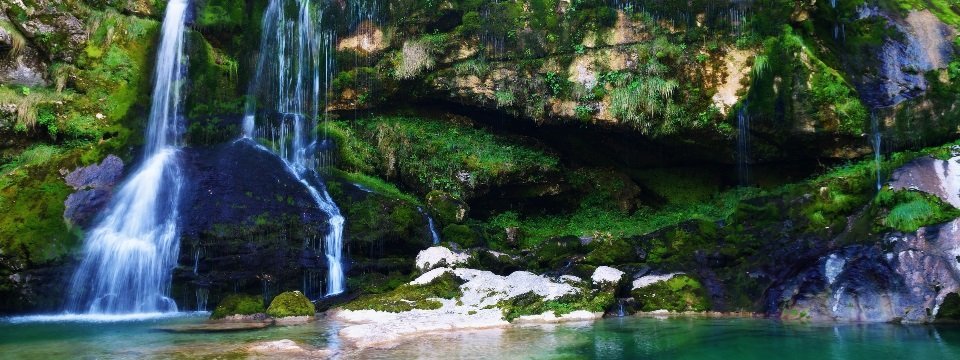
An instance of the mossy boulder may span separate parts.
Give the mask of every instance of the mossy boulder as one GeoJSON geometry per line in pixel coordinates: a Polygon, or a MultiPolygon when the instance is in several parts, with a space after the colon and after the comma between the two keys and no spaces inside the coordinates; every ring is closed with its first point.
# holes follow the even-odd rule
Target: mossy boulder
{"type": "Polygon", "coordinates": [[[547,300],[533,292],[523,294],[501,301],[496,305],[502,310],[505,320],[513,321],[523,316],[538,315],[553,311],[555,316],[560,316],[577,311],[588,311],[594,313],[604,312],[616,302],[613,292],[592,291],[587,288],[580,288],[578,292],[562,296],[555,299],[547,300]]]}
{"type": "Polygon", "coordinates": [[[637,302],[641,311],[649,312],[660,310],[665,310],[673,312],[700,311],[710,310],[710,306],[705,289],[699,281],[690,276],[683,274],[678,274],[668,279],[659,281],[632,290],[631,294],[637,302]]]}
{"type": "Polygon", "coordinates": [[[229,316],[238,315],[254,315],[265,311],[263,298],[255,295],[235,294],[228,296],[221,301],[214,310],[211,315],[210,319],[222,319],[229,316]]]}
{"type": "Polygon", "coordinates": [[[949,293],[944,299],[936,315],[936,321],[960,322],[960,294],[956,293],[949,293]]]}
{"type": "Polygon", "coordinates": [[[280,318],[296,316],[313,316],[316,312],[314,304],[300,291],[289,291],[278,295],[272,300],[266,314],[274,318],[280,318]]]}
{"type": "Polygon", "coordinates": [[[443,304],[435,299],[455,299],[463,295],[459,286],[465,282],[450,272],[446,272],[428,283],[419,285],[411,284],[404,284],[389,292],[381,294],[365,295],[343,306],[347,310],[373,310],[389,312],[402,312],[417,309],[428,310],[439,309],[443,304]]]}
{"type": "Polygon", "coordinates": [[[458,223],[463,221],[469,211],[469,207],[462,201],[443,191],[434,190],[426,195],[427,204],[431,213],[434,214],[441,223],[448,224],[458,223]]]}
{"type": "Polygon", "coordinates": [[[480,245],[480,240],[476,231],[466,225],[456,224],[452,224],[445,227],[442,231],[443,240],[455,243],[465,248],[471,248],[480,245]]]}

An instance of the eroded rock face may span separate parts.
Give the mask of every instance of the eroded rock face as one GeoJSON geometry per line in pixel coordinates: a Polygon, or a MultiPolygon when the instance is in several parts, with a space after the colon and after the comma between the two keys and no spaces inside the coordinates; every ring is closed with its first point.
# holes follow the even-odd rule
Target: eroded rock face
{"type": "Polygon", "coordinates": [[[894,172],[891,177],[890,186],[896,190],[913,190],[922,191],[939,197],[944,201],[949,203],[955,207],[960,207],[960,157],[955,157],[948,160],[941,160],[930,157],[923,157],[910,162],[894,172]]]}
{"type": "Polygon", "coordinates": [[[910,12],[906,18],[902,19],[892,15],[876,7],[864,6],[858,14],[861,19],[865,18],[878,17],[886,19],[887,23],[898,30],[903,36],[897,39],[889,38],[885,41],[877,55],[879,63],[874,75],[868,75],[862,78],[859,88],[864,101],[870,105],[878,107],[895,105],[922,94],[929,86],[923,74],[930,70],[946,68],[954,54],[951,40],[956,35],[954,29],[940,21],[934,14],[927,10],[910,12]]]}
{"type": "Polygon", "coordinates": [[[110,201],[113,189],[122,179],[124,165],[121,159],[113,155],[109,155],[101,163],[79,168],[66,175],[65,182],[77,191],[67,197],[65,203],[64,218],[71,224],[83,227],[89,226],[94,218],[99,214],[110,201]]]}
{"type": "Polygon", "coordinates": [[[854,246],[843,249],[829,255],[785,285],[781,300],[785,305],[782,318],[867,322],[932,322],[946,294],[960,290],[960,269],[956,258],[960,251],[960,219],[947,224],[924,228],[912,234],[890,236],[887,240],[894,248],[886,253],[880,246],[854,246]],[[837,273],[829,263],[834,259],[843,259],[842,266],[837,273]]]}
{"type": "MultiPolygon", "coordinates": [[[[869,322],[933,322],[947,294],[960,291],[960,218],[945,224],[925,227],[908,234],[894,233],[887,236],[881,243],[871,246],[850,246],[830,253],[769,293],[773,298],[769,303],[778,304],[783,318],[869,322]]],[[[892,188],[899,190],[923,191],[937,196],[955,206],[960,205],[960,166],[955,158],[946,161],[925,157],[911,162],[894,172],[890,184],[892,188]]]]}
{"type": "Polygon", "coordinates": [[[353,34],[341,40],[336,47],[338,51],[351,50],[369,54],[378,53],[384,50],[387,45],[384,41],[383,31],[370,21],[365,21],[359,25],[357,31],[353,34]]]}
{"type": "MultiPolygon", "coordinates": [[[[11,85],[36,86],[44,86],[48,84],[46,77],[47,66],[41,59],[41,54],[27,43],[25,38],[14,28],[7,28],[0,25],[0,83],[11,85]]],[[[10,23],[8,18],[0,12],[0,23],[10,23]]]]}
{"type": "Polygon", "coordinates": [[[416,256],[416,265],[419,270],[426,271],[433,269],[437,267],[452,266],[464,263],[471,257],[467,254],[456,253],[445,247],[435,246],[422,251],[416,256]]]}
{"type": "Polygon", "coordinates": [[[309,289],[304,289],[309,297],[318,297],[328,267],[320,244],[328,229],[326,213],[319,209],[306,188],[287,169],[279,158],[246,142],[233,142],[210,148],[184,149],[185,178],[190,180],[181,206],[182,233],[179,263],[185,265],[174,271],[173,297],[186,308],[194,308],[197,288],[208,290],[210,302],[215,302],[229,294],[237,292],[258,293],[267,290],[275,292],[284,289],[302,289],[307,278],[311,281],[309,289]]]}
{"type": "Polygon", "coordinates": [[[18,29],[51,60],[72,62],[83,48],[88,38],[85,26],[76,16],[81,12],[67,4],[56,1],[44,0],[35,0],[30,2],[18,1],[7,2],[6,15],[13,20],[18,29]]]}

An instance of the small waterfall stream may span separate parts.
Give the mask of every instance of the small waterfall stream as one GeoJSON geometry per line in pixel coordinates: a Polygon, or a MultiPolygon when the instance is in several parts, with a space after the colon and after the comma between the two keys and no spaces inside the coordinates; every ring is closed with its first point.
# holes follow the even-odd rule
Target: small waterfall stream
{"type": "Polygon", "coordinates": [[[882,177],[882,136],[880,128],[879,120],[876,114],[872,112],[871,117],[871,142],[873,147],[875,168],[876,172],[876,187],[878,191],[882,189],[883,180],[882,177]]]}
{"type": "Polygon", "coordinates": [[[284,161],[288,171],[298,179],[308,191],[319,208],[329,216],[329,227],[322,246],[328,265],[326,296],[340,294],[346,289],[342,258],[343,247],[342,238],[345,219],[327,191],[317,169],[319,162],[316,154],[321,147],[314,130],[325,107],[326,95],[332,83],[333,51],[336,41],[333,32],[323,31],[322,11],[309,0],[271,0],[264,14],[260,53],[256,72],[250,86],[243,126],[243,139],[256,139],[270,143],[269,147],[257,145],[260,149],[274,153],[284,161]]]}
{"type": "Polygon", "coordinates": [[[85,243],[83,260],[72,278],[68,311],[98,314],[116,314],[178,311],[177,305],[169,296],[172,269],[176,266],[179,251],[178,206],[183,181],[179,161],[180,138],[183,131],[180,88],[186,68],[184,53],[184,32],[189,4],[188,0],[172,0],[167,4],[157,56],[151,107],[144,151],[144,161],[122,186],[95,228],[90,231],[85,243]]]}
{"type": "Polygon", "coordinates": [[[737,128],[738,132],[737,139],[737,152],[738,176],[740,185],[745,186],[749,184],[749,170],[750,126],[750,116],[748,110],[749,102],[745,101],[737,111],[737,128]]]}
{"type": "Polygon", "coordinates": [[[422,207],[417,207],[418,211],[426,218],[428,225],[428,229],[431,236],[431,240],[433,245],[438,245],[440,242],[440,237],[436,228],[435,221],[431,215],[424,211],[422,207]]]}

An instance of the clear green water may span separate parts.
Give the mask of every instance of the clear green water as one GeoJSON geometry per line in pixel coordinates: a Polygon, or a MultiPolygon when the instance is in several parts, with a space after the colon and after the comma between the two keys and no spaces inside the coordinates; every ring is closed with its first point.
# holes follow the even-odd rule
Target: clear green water
{"type": "Polygon", "coordinates": [[[307,325],[280,327],[245,332],[212,334],[175,334],[156,331],[150,328],[161,325],[197,323],[204,319],[200,316],[109,323],[62,322],[44,323],[14,323],[0,320],[0,359],[153,358],[247,358],[244,347],[257,341],[289,339],[314,347],[338,349],[340,358],[388,359],[430,358],[451,359],[574,359],[586,358],[609,359],[756,359],[773,360],[796,359],[960,359],[960,326],[907,326],[883,324],[857,325],[796,324],[754,319],[667,319],[637,318],[607,319],[592,323],[523,326],[501,329],[425,334],[389,349],[348,349],[338,342],[335,335],[341,325],[322,320],[307,325]]]}

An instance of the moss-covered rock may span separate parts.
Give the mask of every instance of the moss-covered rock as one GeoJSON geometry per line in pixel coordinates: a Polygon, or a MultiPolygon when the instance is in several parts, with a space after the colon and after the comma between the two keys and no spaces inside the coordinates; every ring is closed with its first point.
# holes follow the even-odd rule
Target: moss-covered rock
{"type": "Polygon", "coordinates": [[[936,316],[936,321],[946,321],[955,322],[960,321],[960,294],[956,293],[949,293],[944,299],[940,306],[936,316]]]}
{"type": "Polygon", "coordinates": [[[710,309],[710,304],[705,290],[701,283],[692,277],[684,274],[677,274],[666,280],[662,280],[639,288],[633,289],[631,293],[637,302],[640,310],[648,312],[659,310],[665,310],[673,312],[698,311],[706,311],[710,309]]]}
{"type": "Polygon", "coordinates": [[[314,304],[300,291],[289,291],[277,295],[271,302],[266,311],[267,315],[276,318],[280,318],[296,316],[314,316],[316,312],[314,304]]]}
{"type": "Polygon", "coordinates": [[[496,306],[502,309],[505,320],[512,321],[522,316],[539,315],[551,310],[557,317],[576,311],[584,310],[595,313],[603,312],[615,303],[615,298],[613,292],[592,291],[587,288],[580,288],[578,292],[562,296],[556,299],[547,300],[531,291],[499,302],[496,306]]]}
{"type": "Polygon", "coordinates": [[[264,302],[261,296],[254,295],[232,294],[224,298],[215,308],[211,315],[210,319],[222,319],[229,316],[238,315],[253,315],[265,312],[264,302]]]}
{"type": "Polygon", "coordinates": [[[365,295],[344,305],[343,308],[347,310],[373,310],[391,312],[401,312],[416,309],[438,309],[443,305],[434,298],[453,299],[463,296],[460,286],[464,281],[447,271],[429,283],[421,285],[404,284],[391,291],[381,294],[365,295]]]}
{"type": "Polygon", "coordinates": [[[471,248],[480,245],[479,238],[477,232],[469,226],[460,224],[452,224],[443,228],[442,233],[442,237],[445,241],[455,243],[464,248],[471,248]]]}

